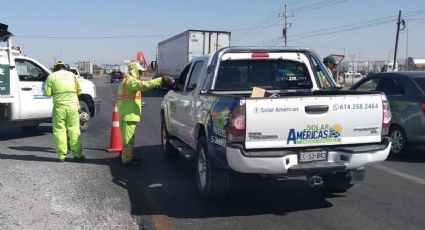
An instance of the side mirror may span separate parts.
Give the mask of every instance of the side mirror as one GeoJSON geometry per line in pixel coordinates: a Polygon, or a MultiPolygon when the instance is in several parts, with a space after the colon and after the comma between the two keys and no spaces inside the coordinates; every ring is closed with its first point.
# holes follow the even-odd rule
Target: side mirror
{"type": "Polygon", "coordinates": [[[155,61],[151,61],[150,66],[152,70],[156,70],[157,68],[157,62],[155,61]]]}

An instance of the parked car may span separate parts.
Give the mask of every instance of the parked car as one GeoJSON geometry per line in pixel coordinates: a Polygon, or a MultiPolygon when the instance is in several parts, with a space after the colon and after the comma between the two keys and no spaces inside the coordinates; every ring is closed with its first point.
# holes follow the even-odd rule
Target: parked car
{"type": "Polygon", "coordinates": [[[116,81],[120,81],[122,80],[124,75],[123,72],[122,72],[118,70],[115,70],[111,72],[110,75],[110,82],[112,83],[116,81]]]}
{"type": "Polygon", "coordinates": [[[344,73],[344,76],[347,77],[352,77],[357,78],[362,76],[361,74],[355,71],[348,71],[344,73]]]}
{"type": "Polygon", "coordinates": [[[371,75],[363,79],[349,89],[351,90],[374,91],[383,91],[386,95],[389,101],[392,114],[392,118],[389,135],[393,140],[391,151],[392,154],[399,155],[406,153],[408,147],[414,144],[425,144],[425,71],[417,72],[388,72],[371,75]]]}

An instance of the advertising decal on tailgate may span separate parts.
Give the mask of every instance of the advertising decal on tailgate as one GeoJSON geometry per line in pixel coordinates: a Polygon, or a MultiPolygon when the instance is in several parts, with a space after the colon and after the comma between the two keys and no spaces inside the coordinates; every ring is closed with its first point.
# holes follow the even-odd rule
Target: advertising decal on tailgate
{"type": "Polygon", "coordinates": [[[333,125],[325,124],[320,125],[308,125],[302,130],[290,129],[288,135],[287,140],[287,144],[304,144],[333,143],[337,143],[341,142],[341,134],[343,129],[340,124],[331,124],[333,125]]]}

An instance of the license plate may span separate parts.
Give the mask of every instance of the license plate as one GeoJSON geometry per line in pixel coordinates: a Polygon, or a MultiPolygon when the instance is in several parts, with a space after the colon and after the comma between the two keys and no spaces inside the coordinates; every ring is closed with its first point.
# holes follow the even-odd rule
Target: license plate
{"type": "Polygon", "coordinates": [[[307,162],[322,161],[326,161],[327,159],[327,151],[325,150],[310,150],[306,151],[300,151],[298,161],[301,163],[307,162]]]}

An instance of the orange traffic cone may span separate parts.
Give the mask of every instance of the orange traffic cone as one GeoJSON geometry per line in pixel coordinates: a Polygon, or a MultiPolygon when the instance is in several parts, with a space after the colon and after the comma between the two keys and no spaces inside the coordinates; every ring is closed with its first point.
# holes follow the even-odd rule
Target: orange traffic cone
{"type": "Polygon", "coordinates": [[[122,150],[121,136],[119,123],[117,107],[115,103],[113,105],[114,110],[112,114],[112,125],[111,130],[110,143],[109,148],[106,149],[106,152],[110,153],[119,152],[122,150]]]}

